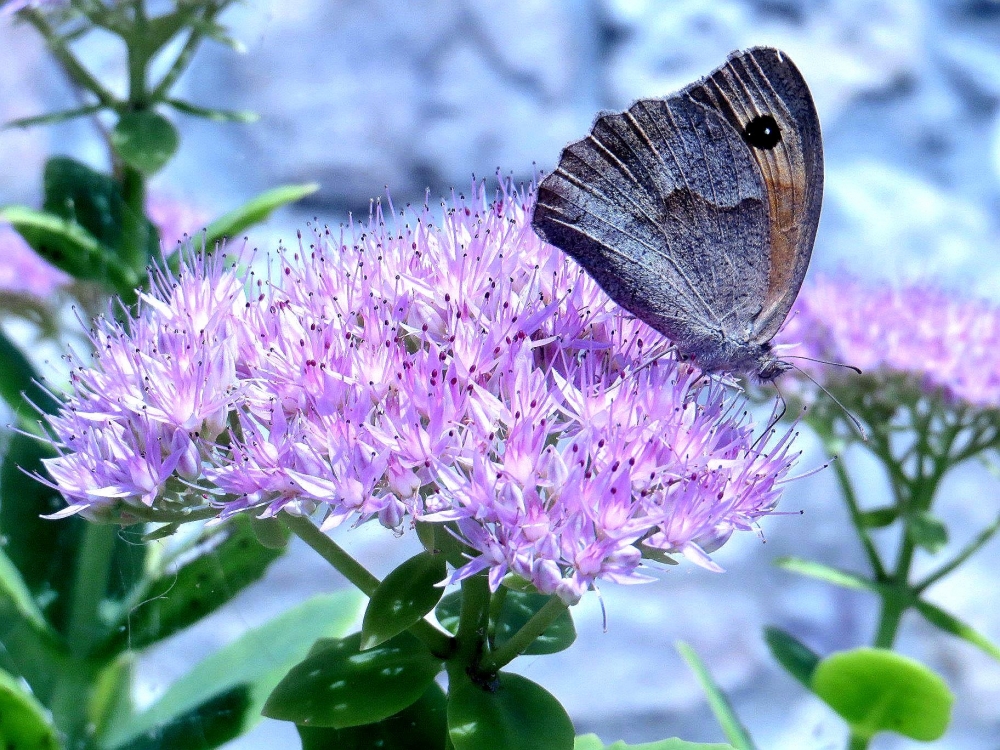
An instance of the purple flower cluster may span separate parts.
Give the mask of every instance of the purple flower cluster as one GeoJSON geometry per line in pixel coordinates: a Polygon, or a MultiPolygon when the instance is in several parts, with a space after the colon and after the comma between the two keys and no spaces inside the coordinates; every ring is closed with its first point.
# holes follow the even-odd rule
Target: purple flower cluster
{"type": "MultiPolygon", "coordinates": [[[[937,391],[974,406],[996,408],[1000,402],[1000,306],[979,300],[960,299],[928,286],[890,287],[862,283],[856,279],[820,277],[804,287],[780,340],[799,345],[786,347],[788,353],[842,362],[869,371],[885,370],[914,377],[927,390],[937,391]]],[[[818,379],[838,375],[831,367],[795,360],[818,379]]]]}
{"type": "Polygon", "coordinates": [[[752,529],[757,518],[772,512],[793,461],[790,431],[769,446],[756,442],[741,398],[684,364],[651,353],[666,348],[659,335],[612,304],[591,279],[559,251],[541,242],[529,227],[531,196],[503,184],[495,203],[487,203],[483,188],[445,208],[440,224],[429,209],[383,215],[379,207],[364,229],[319,230],[296,250],[280,249],[266,281],[218,258],[193,257],[178,277],[160,276],[127,329],[107,318],[96,323],[94,361],[74,367],[72,395],[52,424],[61,455],[47,463],[53,481],[71,503],[64,512],[111,518],[179,519],[192,508],[224,518],[246,510],[267,517],[281,512],[321,513],[324,528],[376,519],[386,527],[400,528],[406,519],[447,523],[476,553],[450,579],[451,583],[487,569],[492,587],[511,571],[572,603],[599,578],[625,582],[648,580],[639,570],[643,552],[676,553],[717,570],[709,555],[737,529],[752,529]]]}
{"type": "Polygon", "coordinates": [[[13,228],[8,225],[0,225],[0,291],[27,295],[41,299],[49,298],[59,288],[66,285],[70,281],[70,277],[41,258],[13,228]]]}

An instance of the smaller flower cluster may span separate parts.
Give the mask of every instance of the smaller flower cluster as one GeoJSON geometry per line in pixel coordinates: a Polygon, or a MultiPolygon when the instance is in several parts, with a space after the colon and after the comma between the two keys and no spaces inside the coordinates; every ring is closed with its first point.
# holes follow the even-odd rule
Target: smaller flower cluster
{"type": "MultiPolygon", "coordinates": [[[[788,353],[847,363],[868,372],[882,369],[914,377],[926,390],[940,392],[971,405],[993,409],[1000,405],[1000,307],[984,301],[961,299],[927,286],[891,287],[866,284],[855,279],[820,277],[804,287],[790,318],[779,338],[789,344],[788,353]]],[[[831,367],[796,360],[818,378],[830,377],[831,367]]]]}
{"type": "Polygon", "coordinates": [[[223,518],[249,510],[260,516],[321,511],[325,528],[373,519],[394,530],[410,520],[446,524],[470,548],[468,563],[453,571],[450,582],[487,570],[494,588],[511,571],[533,582],[539,590],[574,602],[600,578],[628,583],[649,580],[640,570],[643,553],[677,553],[717,570],[709,555],[737,529],[748,529],[773,510],[794,458],[790,431],[769,446],[756,442],[742,400],[684,363],[649,355],[666,344],[655,332],[614,306],[590,278],[561,252],[541,242],[530,228],[531,197],[504,184],[494,204],[479,190],[445,208],[440,220],[428,208],[384,217],[379,207],[366,227],[319,230],[296,250],[279,251],[267,282],[217,258],[193,257],[178,277],[159,276],[128,328],[103,318],[93,332],[94,362],[75,362],[72,396],[52,423],[61,455],[47,463],[53,481],[71,503],[64,513],[177,520],[191,508],[223,518]]]}

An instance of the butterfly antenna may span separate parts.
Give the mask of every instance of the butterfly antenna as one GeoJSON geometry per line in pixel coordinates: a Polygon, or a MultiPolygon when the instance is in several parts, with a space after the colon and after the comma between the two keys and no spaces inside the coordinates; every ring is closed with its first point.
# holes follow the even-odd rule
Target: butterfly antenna
{"type": "Polygon", "coordinates": [[[772,381],[778,396],[780,403],[780,411],[773,411],[772,416],[767,425],[760,435],[751,446],[751,450],[756,450],[758,444],[767,436],[780,420],[784,417],[787,412],[787,402],[780,390],[776,381],[772,381]]]}
{"type": "Polygon", "coordinates": [[[863,374],[863,371],[859,367],[844,363],[810,357],[802,355],[789,355],[781,357],[784,360],[796,358],[827,365],[846,368],[851,370],[858,374],[863,374]]]}
{"type": "MultiPolygon", "coordinates": [[[[860,435],[864,442],[868,441],[867,433],[859,419],[849,410],[825,387],[821,384],[807,372],[793,363],[787,363],[802,374],[824,392],[833,402],[839,406],[848,417],[860,435]]],[[[854,369],[853,366],[842,365],[854,369]]]]}

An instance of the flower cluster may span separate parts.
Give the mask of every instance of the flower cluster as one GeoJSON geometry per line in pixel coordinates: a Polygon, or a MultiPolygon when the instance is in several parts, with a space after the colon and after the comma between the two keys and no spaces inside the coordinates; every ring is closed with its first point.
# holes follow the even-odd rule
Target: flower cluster
{"type": "Polygon", "coordinates": [[[488,203],[483,187],[445,207],[439,222],[428,208],[384,215],[378,207],[365,228],[319,229],[296,249],[279,249],[266,280],[218,257],[192,256],[178,277],[159,276],[128,327],[102,318],[93,333],[94,362],[75,361],[71,394],[62,412],[51,421],[60,455],[46,464],[54,483],[71,503],[65,512],[108,518],[179,519],[192,508],[224,518],[247,510],[264,517],[286,512],[323,514],[325,528],[374,519],[393,529],[410,520],[445,524],[473,550],[451,582],[487,569],[494,588],[509,571],[532,581],[538,589],[574,601],[599,578],[625,582],[648,580],[639,570],[643,553],[680,554],[715,570],[709,555],[737,529],[751,529],[758,517],[772,512],[793,461],[792,432],[756,443],[742,398],[683,363],[651,354],[666,347],[658,334],[617,308],[576,264],[537,238],[530,227],[531,196],[503,184],[494,203],[488,203]]]}
{"type": "Polygon", "coordinates": [[[7,225],[0,225],[0,284],[0,291],[23,294],[42,299],[48,298],[59,288],[66,285],[70,281],[70,277],[41,258],[13,228],[7,225]]]}
{"type": "MultiPolygon", "coordinates": [[[[789,353],[846,363],[868,372],[885,371],[905,375],[917,381],[925,390],[939,392],[973,406],[995,408],[1000,401],[1000,308],[989,302],[957,298],[927,286],[893,287],[866,284],[854,279],[821,277],[805,286],[779,339],[799,345],[788,349],[789,353]]],[[[820,378],[837,377],[830,367],[801,365],[820,378]]]]}

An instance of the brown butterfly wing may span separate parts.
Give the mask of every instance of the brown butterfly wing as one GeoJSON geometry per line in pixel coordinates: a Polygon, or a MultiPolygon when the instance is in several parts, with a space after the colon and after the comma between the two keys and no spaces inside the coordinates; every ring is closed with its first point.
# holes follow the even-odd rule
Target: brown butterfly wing
{"type": "Polygon", "coordinates": [[[760,172],[740,134],[719,113],[685,95],[676,94],[665,99],[638,100],[628,111],[598,117],[590,136],[566,147],[556,170],[540,183],[532,226],[546,240],[574,256],[614,300],[674,341],[684,352],[696,356],[712,352],[719,340],[745,334],[762,307],[768,276],[768,199],[760,172]]]}
{"type": "Polygon", "coordinates": [[[741,133],[758,165],[768,193],[770,214],[770,268],[763,308],[754,322],[754,339],[759,342],[769,341],[781,326],[794,302],[809,264],[821,209],[823,181],[823,155],[818,116],[809,90],[800,72],[787,56],[773,48],[754,48],[731,56],[727,63],[703,80],[689,87],[682,92],[718,112],[741,133]],[[770,148],[755,147],[746,132],[747,126],[757,118],[771,116],[780,130],[780,141],[770,148]]]}

